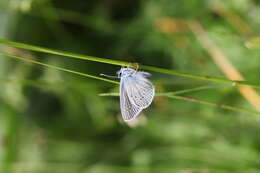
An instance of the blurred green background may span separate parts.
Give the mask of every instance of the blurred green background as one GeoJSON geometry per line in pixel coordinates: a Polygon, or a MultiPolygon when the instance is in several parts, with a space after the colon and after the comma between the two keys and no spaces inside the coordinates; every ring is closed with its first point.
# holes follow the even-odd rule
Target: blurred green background
{"type": "MultiPolygon", "coordinates": [[[[229,172],[244,173],[258,173],[260,169],[260,118],[254,115],[224,110],[220,108],[179,100],[170,99],[165,97],[156,97],[152,105],[144,111],[136,123],[129,125],[121,121],[118,97],[100,97],[98,93],[118,92],[118,86],[102,81],[81,77],[76,75],[18,61],[1,55],[0,62],[0,173],[93,173],[132,172],[137,173],[166,172],[189,173],[225,173],[229,172]]],[[[203,48],[195,33],[188,29],[186,22],[191,20],[200,23],[218,49],[249,82],[260,83],[260,48],[247,41],[258,37],[260,26],[260,5],[259,0],[98,0],[0,0],[0,38],[60,50],[111,59],[120,60],[196,74],[225,77],[219,66],[215,64],[209,50],[203,48]]],[[[121,67],[112,65],[74,59],[1,46],[1,49],[17,55],[36,59],[43,62],[94,75],[102,73],[113,75],[121,67]]],[[[224,104],[251,109],[258,109],[244,98],[239,91],[231,87],[226,87],[185,94],[187,96],[220,104],[224,104]]],[[[151,80],[155,85],[158,92],[176,91],[209,84],[209,82],[151,72],[153,76],[151,80]]]]}

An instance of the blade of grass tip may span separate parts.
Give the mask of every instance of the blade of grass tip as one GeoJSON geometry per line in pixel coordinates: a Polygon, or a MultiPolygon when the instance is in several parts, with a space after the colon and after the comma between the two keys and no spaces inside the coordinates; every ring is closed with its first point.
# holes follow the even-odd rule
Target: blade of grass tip
{"type": "MultiPolygon", "coordinates": [[[[78,59],[92,61],[109,64],[123,66],[136,67],[136,64],[134,63],[125,62],[116,60],[107,59],[96,57],[79,54],[63,51],[46,48],[27,44],[0,39],[0,44],[13,47],[29,50],[38,52],[54,54],[55,55],[65,56],[66,57],[78,59]]],[[[161,68],[150,66],[140,65],[141,69],[157,72],[166,74],[179,76],[203,80],[215,82],[226,83],[232,83],[234,86],[239,85],[246,85],[251,86],[256,88],[260,88],[260,84],[254,84],[250,82],[244,81],[229,80],[229,79],[215,77],[203,75],[193,74],[189,73],[179,72],[172,70],[161,68]]]]}
{"type": "Polygon", "coordinates": [[[188,101],[202,104],[211,106],[220,108],[233,111],[247,113],[251,114],[260,115],[260,112],[256,111],[243,108],[236,107],[223,104],[219,104],[210,102],[197,99],[188,97],[179,96],[175,95],[170,95],[172,96],[167,96],[167,97],[180,100],[188,101]]]}
{"type": "Polygon", "coordinates": [[[0,51],[0,55],[1,54],[8,57],[24,61],[24,62],[28,62],[34,64],[36,64],[50,68],[62,71],[67,72],[78,75],[89,78],[91,78],[104,81],[116,84],[119,84],[119,82],[104,78],[96,76],[83,73],[71,70],[56,66],[48,64],[47,64],[37,61],[31,59],[18,56],[12,55],[2,51],[0,51]]]}

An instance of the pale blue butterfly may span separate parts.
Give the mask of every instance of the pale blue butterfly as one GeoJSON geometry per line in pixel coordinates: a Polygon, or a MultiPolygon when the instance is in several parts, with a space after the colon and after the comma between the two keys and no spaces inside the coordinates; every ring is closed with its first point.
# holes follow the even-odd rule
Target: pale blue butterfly
{"type": "MultiPolygon", "coordinates": [[[[155,92],[155,88],[151,82],[147,79],[151,74],[146,72],[138,71],[134,69],[127,67],[122,67],[117,73],[117,78],[120,78],[120,107],[122,116],[124,121],[130,121],[136,118],[142,110],[146,108],[151,104],[154,97],[155,92]]],[[[108,77],[112,77],[102,74],[101,75],[108,77]]]]}

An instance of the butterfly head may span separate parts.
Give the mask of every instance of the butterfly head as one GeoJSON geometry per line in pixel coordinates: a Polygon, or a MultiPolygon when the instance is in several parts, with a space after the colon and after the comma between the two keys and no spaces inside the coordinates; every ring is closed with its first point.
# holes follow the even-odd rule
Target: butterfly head
{"type": "Polygon", "coordinates": [[[119,78],[123,77],[127,77],[130,76],[136,72],[137,71],[131,68],[126,67],[122,67],[117,73],[117,74],[119,78]]]}

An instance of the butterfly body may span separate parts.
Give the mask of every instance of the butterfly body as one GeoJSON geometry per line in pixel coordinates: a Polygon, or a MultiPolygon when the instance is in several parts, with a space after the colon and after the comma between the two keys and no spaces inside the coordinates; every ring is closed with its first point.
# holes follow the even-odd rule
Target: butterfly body
{"type": "Polygon", "coordinates": [[[153,84],[146,78],[152,75],[146,72],[139,72],[131,68],[127,68],[123,67],[117,72],[117,74],[120,79],[120,107],[122,116],[125,122],[126,121],[130,121],[136,118],[142,110],[148,107],[152,102],[154,96],[155,90],[153,84]]]}

